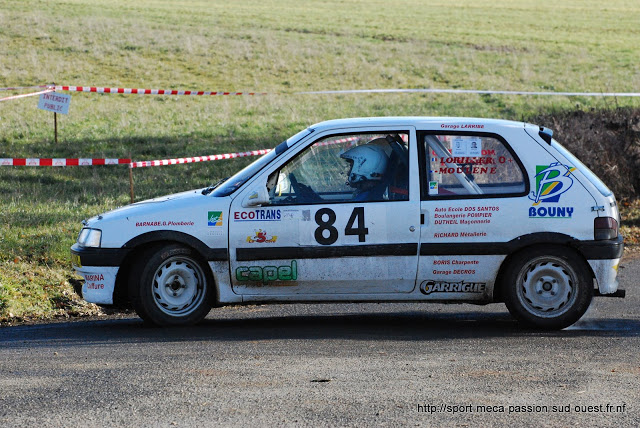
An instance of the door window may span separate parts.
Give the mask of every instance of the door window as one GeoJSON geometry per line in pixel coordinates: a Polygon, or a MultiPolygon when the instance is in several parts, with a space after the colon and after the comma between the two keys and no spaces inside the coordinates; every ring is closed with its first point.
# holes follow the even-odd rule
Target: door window
{"type": "Polygon", "coordinates": [[[430,134],[424,136],[424,146],[426,162],[426,171],[422,176],[427,178],[423,188],[423,196],[427,195],[431,198],[458,197],[468,197],[476,195],[494,196],[521,195],[525,194],[526,188],[521,163],[502,140],[493,136],[479,135],[462,135],[430,134]]]}
{"type": "Polygon", "coordinates": [[[388,133],[364,133],[330,136],[317,141],[297,155],[269,177],[267,186],[269,191],[271,205],[279,205],[357,202],[373,202],[401,200],[409,200],[408,132],[394,132],[388,133]]]}

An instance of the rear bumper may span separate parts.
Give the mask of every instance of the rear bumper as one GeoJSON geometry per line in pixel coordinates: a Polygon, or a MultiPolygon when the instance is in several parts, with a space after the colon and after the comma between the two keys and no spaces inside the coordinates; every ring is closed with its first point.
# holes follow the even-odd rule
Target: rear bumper
{"type": "Polygon", "coordinates": [[[618,266],[623,253],[624,244],[622,235],[618,235],[617,239],[594,241],[579,241],[575,244],[577,248],[586,258],[594,274],[597,284],[599,295],[608,295],[616,293],[619,285],[617,280],[618,266]]]}
{"type": "Polygon", "coordinates": [[[622,257],[624,247],[623,236],[619,234],[616,239],[606,240],[574,241],[572,244],[576,249],[582,253],[587,260],[595,260],[618,259],[622,257]]]}
{"type": "Polygon", "coordinates": [[[597,283],[598,289],[601,295],[606,295],[614,293],[618,290],[617,272],[620,258],[615,259],[603,260],[587,260],[594,274],[597,283]]]}

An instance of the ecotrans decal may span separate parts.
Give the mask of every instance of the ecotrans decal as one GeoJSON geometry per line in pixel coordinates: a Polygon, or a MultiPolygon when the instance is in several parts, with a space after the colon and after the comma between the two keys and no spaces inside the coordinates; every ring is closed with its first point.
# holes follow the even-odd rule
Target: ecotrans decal
{"type": "Polygon", "coordinates": [[[438,292],[441,293],[483,293],[486,289],[486,283],[474,282],[467,282],[463,281],[457,282],[450,282],[442,281],[426,280],[421,283],[420,290],[423,294],[427,295],[438,292]]]}
{"type": "Polygon", "coordinates": [[[223,213],[220,211],[209,211],[208,214],[208,226],[222,226],[223,224],[223,213]]]}
{"type": "Polygon", "coordinates": [[[258,209],[251,211],[244,211],[234,212],[233,217],[234,221],[280,221],[282,217],[281,209],[258,209]]]}
{"type": "Polygon", "coordinates": [[[262,281],[265,285],[270,281],[293,281],[297,280],[297,261],[293,260],[290,266],[267,266],[263,267],[257,266],[239,266],[236,270],[236,279],[239,281],[262,281]]]}
{"type": "Polygon", "coordinates": [[[558,203],[561,195],[568,191],[573,186],[573,179],[570,174],[575,168],[558,162],[548,165],[536,165],[536,190],[531,192],[528,198],[535,201],[529,209],[529,218],[571,218],[575,207],[563,206],[538,206],[542,203],[558,203]]]}
{"type": "Polygon", "coordinates": [[[254,236],[248,236],[246,242],[251,243],[275,243],[277,240],[277,236],[269,236],[266,231],[261,230],[263,229],[257,229],[259,230],[255,230],[255,232],[254,236]]]}

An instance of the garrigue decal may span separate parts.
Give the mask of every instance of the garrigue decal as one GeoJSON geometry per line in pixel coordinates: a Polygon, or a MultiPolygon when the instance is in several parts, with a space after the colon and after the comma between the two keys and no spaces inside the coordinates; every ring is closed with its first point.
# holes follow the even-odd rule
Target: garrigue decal
{"type": "Polygon", "coordinates": [[[277,240],[277,236],[271,236],[266,233],[268,232],[261,230],[263,229],[257,229],[259,230],[255,230],[255,234],[252,236],[248,236],[246,240],[246,242],[251,243],[275,243],[277,240]]]}
{"type": "Polygon", "coordinates": [[[271,281],[293,281],[297,280],[297,261],[292,259],[290,266],[267,266],[263,267],[257,266],[239,266],[235,271],[237,281],[260,281],[265,285],[271,281]]]}
{"type": "Polygon", "coordinates": [[[529,218],[571,218],[575,207],[568,206],[563,207],[555,206],[548,207],[542,206],[538,206],[542,203],[558,203],[561,195],[569,190],[573,184],[573,179],[570,174],[576,168],[556,162],[549,165],[540,165],[536,166],[536,189],[529,194],[529,199],[535,201],[529,209],[529,218]]]}
{"type": "Polygon", "coordinates": [[[467,282],[463,281],[457,282],[452,282],[429,280],[424,280],[420,286],[420,290],[423,294],[428,295],[432,293],[483,293],[486,289],[486,283],[474,282],[467,282]]]}
{"type": "Polygon", "coordinates": [[[208,214],[208,226],[223,226],[223,213],[220,211],[209,211],[208,214]]]}

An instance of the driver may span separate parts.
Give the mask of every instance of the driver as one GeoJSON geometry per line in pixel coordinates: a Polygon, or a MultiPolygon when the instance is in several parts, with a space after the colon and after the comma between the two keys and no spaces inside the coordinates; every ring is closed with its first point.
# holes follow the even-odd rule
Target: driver
{"type": "Polygon", "coordinates": [[[382,196],[386,187],[383,177],[386,170],[389,159],[387,154],[381,146],[376,144],[374,139],[374,141],[350,149],[339,155],[350,164],[350,168],[347,174],[347,185],[355,189],[354,201],[363,201],[382,200],[382,196]]]}

